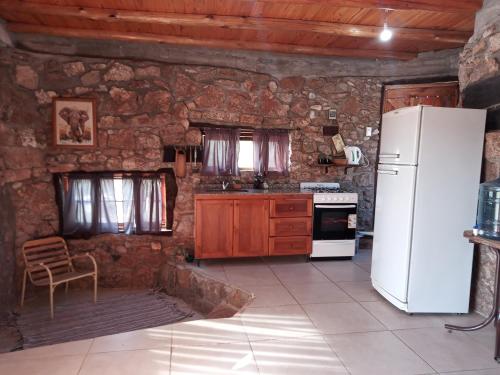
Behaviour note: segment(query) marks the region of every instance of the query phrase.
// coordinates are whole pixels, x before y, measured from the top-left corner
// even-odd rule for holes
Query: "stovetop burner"
[[[301,188],[302,191],[308,191],[314,193],[342,193],[347,192],[346,190],[339,188],[341,187],[336,188],[320,187],[313,187],[307,188]]]

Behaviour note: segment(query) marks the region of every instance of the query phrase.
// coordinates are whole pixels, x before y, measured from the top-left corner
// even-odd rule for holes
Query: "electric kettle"
[[[359,147],[353,146],[347,146],[344,148],[344,152],[346,156],[347,162],[350,165],[359,165],[363,155]]]

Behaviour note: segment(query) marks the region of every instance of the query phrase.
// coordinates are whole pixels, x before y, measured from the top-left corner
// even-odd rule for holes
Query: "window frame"
[[[70,177],[76,177],[94,179],[104,179],[145,178],[153,176],[159,176],[160,180],[161,207],[160,228],[160,232],[148,232],[136,231],[129,233],[125,233],[125,222],[122,214],[122,221],[117,222],[118,232],[112,232],[92,233],[91,236],[101,234],[150,235],[173,236],[173,212],[175,208],[175,201],[177,194],[177,185],[173,188],[171,192],[168,192],[167,179],[167,175],[171,174],[175,180],[175,176],[171,167],[154,172],[107,171],[99,172],[73,172],[54,174],[54,180],[56,185],[57,201],[59,209],[59,217],[60,233],[63,234],[64,220],[63,200],[69,191]],[[74,235],[65,235],[65,237],[74,238],[87,238],[88,234],[79,233]],[[96,202],[92,200],[90,204],[93,204],[92,208],[95,209]],[[117,195],[115,190],[115,204]],[[131,198],[135,201],[135,195]],[[171,212],[169,216],[169,205]],[[116,184],[112,187],[116,189]],[[171,222],[167,219],[171,217]],[[120,216],[117,214],[117,220]],[[172,201],[171,205],[168,201]]]

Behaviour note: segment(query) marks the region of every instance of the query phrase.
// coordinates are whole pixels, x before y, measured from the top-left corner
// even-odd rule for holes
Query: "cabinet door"
[[[285,198],[283,199],[275,199],[271,200],[271,217],[304,217],[312,215],[312,200],[307,198],[295,199]]]
[[[231,257],[233,253],[233,214],[234,200],[197,200],[195,210],[195,258],[198,259]]]
[[[234,207],[234,247],[233,256],[238,256],[242,257],[247,256],[268,256],[269,222],[269,200],[258,200],[235,200]]]

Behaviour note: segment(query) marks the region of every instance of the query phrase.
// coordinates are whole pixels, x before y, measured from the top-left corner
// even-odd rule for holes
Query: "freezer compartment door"
[[[413,166],[384,165],[379,164],[377,172],[378,176],[375,215],[373,247],[371,276],[374,283],[403,303],[407,303],[407,294],[409,275],[409,267],[411,248],[414,196],[417,167]]]
[[[379,163],[384,164],[409,165],[416,165],[418,160],[418,156],[422,107],[418,106],[399,109],[384,114],[382,119]]]

